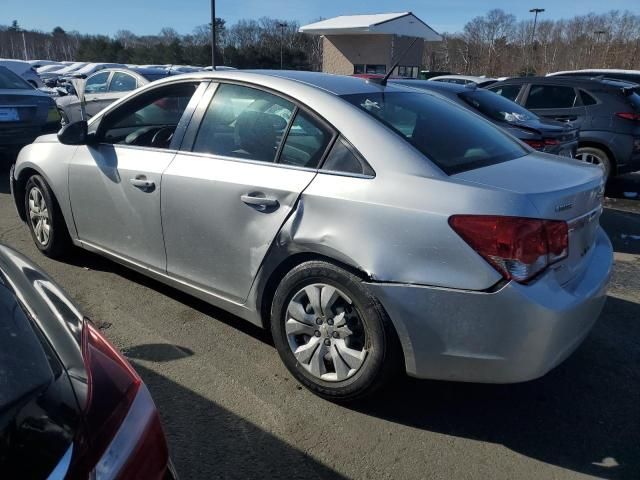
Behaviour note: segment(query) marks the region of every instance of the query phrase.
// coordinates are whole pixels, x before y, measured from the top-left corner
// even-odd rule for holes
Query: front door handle
[[[264,193],[260,192],[252,192],[252,193],[241,195],[241,201],[248,205],[258,207],[258,209],[263,210],[275,208],[279,206],[278,200],[274,198],[270,198],[266,197]]]
[[[149,191],[155,189],[155,183],[152,181],[147,179],[146,175],[139,175],[134,178],[130,179],[130,182],[133,186],[142,190]]]

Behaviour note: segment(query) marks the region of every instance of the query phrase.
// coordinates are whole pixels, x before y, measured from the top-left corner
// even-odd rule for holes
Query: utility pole
[[[211,0],[211,54],[212,70],[215,71],[216,63],[215,47],[216,45],[216,27],[215,4],[215,0]]]
[[[284,29],[288,26],[287,24],[283,22],[284,23],[279,23],[278,26],[281,30],[280,59],[280,68],[282,71],[283,67],[283,54],[284,34]]]
[[[528,11],[535,14],[534,18],[534,22],[532,31],[531,40],[530,66],[533,66],[534,46],[535,34],[537,23],[537,18],[538,14],[543,12],[546,10],[542,8],[533,8]]]

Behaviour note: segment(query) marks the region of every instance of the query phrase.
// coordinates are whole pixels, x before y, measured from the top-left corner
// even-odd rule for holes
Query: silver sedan
[[[96,252],[271,330],[275,344],[287,368],[305,386],[325,398],[346,401],[369,395],[399,371],[421,378],[504,383],[524,381],[541,376],[565,359],[583,340],[600,314],[612,265],[612,246],[599,225],[604,180],[600,168],[534,151],[476,115],[430,93],[355,78],[305,72],[228,71],[191,74],[155,82],[114,103],[88,121],[71,124],[23,149],[10,178],[18,213],[28,225],[38,249],[53,257],[71,253],[71,245]]]

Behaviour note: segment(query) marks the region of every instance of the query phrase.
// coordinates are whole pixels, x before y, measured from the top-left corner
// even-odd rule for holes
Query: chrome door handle
[[[258,207],[264,210],[268,208],[275,208],[279,206],[279,203],[277,199],[271,198],[266,197],[261,191],[253,193],[241,195],[241,199],[245,204]]]
[[[135,187],[144,190],[151,190],[155,188],[155,184],[153,181],[147,180],[146,176],[140,175],[134,178],[130,179],[130,183]]]

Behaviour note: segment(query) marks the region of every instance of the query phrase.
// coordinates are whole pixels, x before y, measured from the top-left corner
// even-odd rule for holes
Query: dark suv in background
[[[562,156],[575,157],[578,143],[579,131],[570,123],[542,118],[527,110],[520,105],[510,100],[485,89],[477,87],[475,84],[465,85],[435,81],[411,80],[390,80],[390,82],[422,90],[434,92],[485,118],[535,149],[541,151]]]
[[[540,116],[557,120],[571,122],[580,129],[579,144],[576,158],[602,166],[607,174],[612,176],[640,170],[640,86],[627,82],[602,78],[570,77],[553,76],[549,77],[526,77],[509,79],[492,85],[487,89],[516,102]]]

